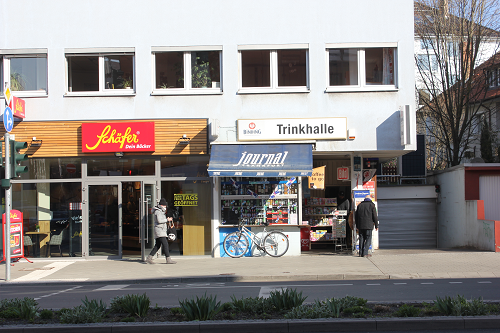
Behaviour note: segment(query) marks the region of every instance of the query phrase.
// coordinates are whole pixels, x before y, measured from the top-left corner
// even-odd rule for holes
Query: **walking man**
[[[370,195],[367,195],[364,200],[364,201],[359,204],[356,210],[355,217],[355,221],[357,232],[359,236],[359,256],[364,258],[364,256],[368,257],[372,256],[368,252],[371,242],[373,228],[378,231],[378,221],[376,209],[375,204],[371,200]]]

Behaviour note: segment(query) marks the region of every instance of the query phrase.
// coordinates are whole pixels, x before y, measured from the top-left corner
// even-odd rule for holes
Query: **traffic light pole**
[[[6,261],[6,271],[5,280],[9,282],[11,272],[10,268],[11,264],[11,245],[10,238],[11,234],[10,225],[10,219],[11,197],[11,186],[5,189],[5,225],[6,229],[4,233],[5,241],[4,243],[5,245],[4,251],[6,251],[5,255]],[[5,150],[5,179],[10,180],[11,176],[10,157],[10,141],[10,135],[7,131],[4,136]]]

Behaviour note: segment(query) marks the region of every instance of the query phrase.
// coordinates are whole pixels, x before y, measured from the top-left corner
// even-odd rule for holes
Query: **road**
[[[233,294],[236,298],[247,297],[268,296],[272,290],[283,288],[297,289],[307,296],[306,302],[333,297],[343,297],[347,295],[362,297],[371,302],[433,302],[437,297],[463,295],[468,299],[481,297],[486,301],[500,301],[500,278],[482,278],[480,279],[439,279],[425,280],[419,279],[397,280],[352,280],[330,281],[309,281],[237,283],[194,283],[170,284],[162,283],[121,285],[117,284],[31,285],[27,286],[3,285],[0,289],[1,298],[20,298],[29,297],[34,298],[38,301],[41,308],[57,309],[79,305],[86,295],[89,299],[101,299],[109,305],[112,298],[120,295],[145,293],[150,297],[152,306],[170,307],[178,305],[178,301],[207,293],[207,295],[216,295],[218,300],[225,302],[230,301]]]

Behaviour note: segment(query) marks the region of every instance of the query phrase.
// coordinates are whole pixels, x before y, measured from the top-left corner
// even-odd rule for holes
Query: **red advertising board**
[[[24,257],[24,250],[23,227],[23,213],[17,210],[10,210],[10,242],[9,246],[11,258],[15,258]],[[3,236],[3,258],[2,262],[6,260],[6,248],[5,239]],[[5,212],[2,216],[2,225],[4,231],[5,229]]]
[[[96,152],[134,152],[155,151],[155,129],[154,122],[137,122],[133,123],[82,123],[82,151],[87,153]]]
[[[338,167],[337,170],[337,180],[349,180],[349,168],[347,167]]]
[[[9,105],[13,113],[13,116],[19,118],[25,118],[25,101],[21,99],[14,96],[13,96],[11,101]]]

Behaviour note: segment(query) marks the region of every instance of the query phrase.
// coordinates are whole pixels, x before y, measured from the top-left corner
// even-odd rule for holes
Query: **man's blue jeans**
[[[372,229],[359,229],[359,252],[360,256],[364,256],[368,254],[368,251],[371,244],[372,234]]]

